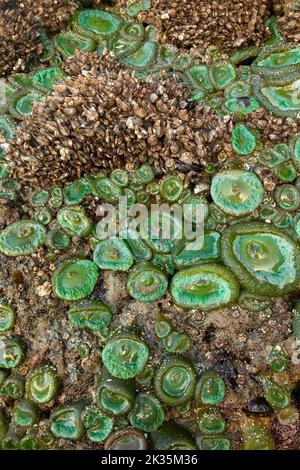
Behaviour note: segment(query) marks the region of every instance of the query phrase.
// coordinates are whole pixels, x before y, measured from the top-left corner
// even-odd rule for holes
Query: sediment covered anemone
[[[19,2],[12,2],[8,0],[0,0],[0,7],[0,76],[6,76],[13,72],[17,72],[25,70],[30,61],[42,52],[42,45],[40,39],[40,34],[35,16],[32,11],[24,12],[20,7]]]
[[[300,18],[300,4],[298,0],[281,0],[281,2],[274,1],[275,12],[276,10],[281,15],[278,19],[278,24],[280,32],[291,41],[300,42],[300,32],[299,28]]]
[[[139,15],[139,19],[149,24],[153,24],[157,27],[161,40],[171,43],[186,49],[197,48],[201,54],[209,46],[218,46],[224,52],[232,52],[235,48],[258,44],[266,34],[265,21],[268,16],[268,2],[256,0],[252,1],[248,0],[220,2],[216,0],[209,2],[205,0],[152,0],[152,7]]]
[[[37,103],[31,117],[22,123],[19,129],[16,141],[12,142],[7,154],[12,166],[13,171],[20,180],[29,185],[34,185],[43,179],[45,185],[73,180],[88,172],[94,173],[103,170],[124,167],[130,168],[139,166],[143,162],[153,161],[156,173],[161,174],[178,170],[187,173],[206,164],[206,156],[211,161],[219,154],[229,137],[228,130],[230,119],[226,121],[197,105],[190,106],[185,88],[163,75],[144,79],[138,78],[115,61],[114,57],[108,54],[99,58],[98,54],[77,53],[77,60],[68,60],[65,67],[69,78],[55,88],[56,92],[48,97],[43,103]]]

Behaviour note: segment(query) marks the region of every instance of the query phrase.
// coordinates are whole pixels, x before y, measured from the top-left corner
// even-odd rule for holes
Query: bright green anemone
[[[25,354],[26,346],[21,337],[11,336],[13,337],[7,337],[1,338],[0,347],[0,368],[7,369],[11,369],[17,367],[24,360]]]
[[[93,256],[94,261],[98,267],[105,270],[122,271],[128,271],[131,267],[134,261],[133,256],[130,250],[126,244],[123,240],[116,237],[112,237],[101,241],[96,245]]]
[[[176,213],[177,212],[172,213],[167,206],[168,210],[154,211],[146,218],[141,222],[141,233],[145,242],[153,252],[163,254],[171,253],[173,247],[175,242],[182,234],[182,222]],[[201,210],[203,204],[200,207]]]
[[[93,179],[92,188],[93,195],[99,197],[105,201],[112,203],[118,202],[119,198],[122,194],[121,188],[108,178],[104,176],[100,176]]]
[[[219,265],[205,264],[184,269],[175,274],[171,282],[171,295],[175,304],[183,308],[192,308],[207,311],[222,308],[236,301],[239,294],[239,286],[237,281],[231,272],[226,268]]]
[[[91,187],[88,181],[86,181],[83,179],[79,179],[75,181],[76,182],[70,184],[65,187],[63,191],[64,199],[66,204],[74,204],[81,203],[84,199],[87,196],[91,194]]]
[[[39,367],[33,371],[27,376],[26,383],[26,391],[27,395],[31,400],[40,405],[46,403],[50,402],[56,395],[58,391],[59,383],[56,369],[52,366],[44,365]]]
[[[243,123],[237,123],[234,128],[232,135],[232,145],[233,149],[237,154],[244,155],[250,155],[255,149],[257,143],[255,134]]]
[[[109,45],[110,49],[116,56],[118,60],[120,60],[135,52],[142,46],[142,42],[144,35],[145,31],[143,25],[136,23],[131,23],[123,25],[119,33],[119,34],[116,38],[114,37],[110,41]]]
[[[46,237],[45,244],[48,248],[55,250],[66,250],[70,247],[71,241],[71,240],[70,236],[66,234],[63,230],[59,229],[53,229],[48,232]]]
[[[34,73],[32,77],[32,82],[34,87],[42,92],[47,93],[54,90],[53,89],[54,84],[62,80],[64,76],[64,70],[58,66],[54,66],[44,69],[40,70]]]
[[[164,412],[162,407],[159,401],[153,395],[146,393],[140,393],[137,398],[132,412],[130,416],[130,422],[135,428],[140,429],[145,432],[152,432],[157,430],[162,424],[164,420]]]
[[[68,316],[70,321],[76,326],[83,329],[86,328],[92,331],[98,331],[106,327],[111,323],[112,313],[110,308],[101,302],[96,299],[85,299],[78,302],[71,307],[68,312]]]
[[[289,184],[283,184],[276,188],[275,193],[275,200],[279,207],[288,211],[293,211],[298,209],[300,205],[300,195],[299,191],[295,185]]]
[[[140,237],[138,233],[134,229],[129,228],[119,231],[119,236],[122,240],[124,238],[125,243],[127,244],[136,262],[137,261],[147,261],[152,257],[152,253],[150,249]]]
[[[201,450],[214,451],[221,451],[230,450],[231,446],[230,439],[226,436],[220,435],[216,435],[218,436],[208,436],[202,437],[201,441],[200,442],[200,448]]]
[[[255,72],[264,77],[269,81],[281,82],[288,81],[290,76],[300,71],[300,47],[289,48],[284,44],[282,45],[277,45],[267,48],[260,53],[255,61],[253,62],[252,67]]]
[[[274,168],[284,162],[285,162],[286,158],[284,154],[274,148],[266,148],[260,153],[259,158],[259,162],[265,166],[269,168]]]
[[[198,381],[196,388],[195,395],[196,402],[205,405],[216,405],[220,403],[223,399],[225,395],[225,385],[223,379],[217,374],[212,371],[207,371],[202,375]]]
[[[80,440],[84,435],[85,430],[82,419],[82,414],[86,404],[84,401],[77,401],[72,403],[63,405],[57,408],[52,411],[50,416],[51,426],[51,430],[55,437],[60,438],[74,440]]]
[[[125,11],[126,15],[130,17],[135,17],[140,13],[143,11],[151,8],[151,0],[132,0],[134,1],[127,2],[127,7]]]
[[[190,345],[190,340],[188,336],[184,334],[177,331],[172,331],[168,336],[161,341],[162,347],[169,353],[180,353],[184,354],[189,349]]]
[[[42,207],[46,205],[49,199],[50,195],[48,190],[46,189],[39,189],[34,191],[30,194],[29,199],[30,204],[34,207]]]
[[[279,296],[296,290],[300,281],[300,253],[298,244],[286,233],[270,225],[260,222],[245,222],[232,225],[226,230],[221,239],[221,255],[224,264],[230,268],[237,278],[242,286],[249,290],[263,295],[274,296]]]
[[[119,169],[112,171],[111,175],[110,173],[110,178],[113,183],[118,186],[122,188],[127,186],[129,182],[129,176],[127,171],[123,170],[117,170]]]
[[[218,434],[223,432],[225,428],[225,422],[219,411],[212,407],[211,408],[205,409],[200,412],[198,419],[198,425],[201,432],[205,434]]]
[[[300,166],[300,136],[298,135],[294,137],[293,137],[291,142],[292,152],[292,158],[295,165],[298,170],[299,170]]]
[[[83,422],[85,427],[87,431],[87,438],[93,442],[101,442],[107,438],[111,432],[113,428],[113,419],[107,416],[94,406],[90,406],[85,409],[83,415]]]
[[[73,26],[74,30],[83,35],[97,40],[115,35],[120,28],[122,24],[122,20],[116,15],[108,12],[95,9],[85,10],[78,12],[75,16],[73,20]]]
[[[266,399],[273,408],[276,409],[286,408],[290,403],[290,392],[267,377],[260,377],[259,380],[264,390],[264,395]]]
[[[236,77],[236,71],[235,67],[231,64],[224,62],[225,63],[221,63],[214,65],[210,71],[210,77],[212,82],[217,89],[223,89],[227,87]]]
[[[142,302],[152,302],[162,297],[166,292],[168,285],[168,280],[166,274],[152,263],[139,263],[129,273],[127,285],[127,289],[131,297]]]
[[[74,56],[76,50],[86,51],[90,52],[95,50],[96,44],[94,40],[90,38],[84,38],[71,32],[66,32],[68,33],[63,33],[59,34],[54,37],[54,44],[56,48],[65,58]]]
[[[13,139],[15,134],[15,128],[16,126],[14,121],[10,117],[10,116],[5,115],[1,115],[0,118],[0,136],[4,138],[6,140]]]
[[[3,301],[0,301],[0,333],[6,332],[9,331],[14,327],[16,315],[14,309]]]
[[[55,272],[52,279],[54,293],[62,300],[78,300],[86,297],[92,293],[96,285],[98,278],[98,268],[95,263],[87,259],[75,258],[76,259],[71,259],[63,263]]]
[[[9,110],[11,115],[17,119],[23,119],[31,115],[34,102],[39,101],[43,99],[42,95],[35,92],[30,92],[18,97],[11,105]]]
[[[220,256],[220,233],[213,231],[207,233],[203,236],[192,242],[184,240],[179,241],[174,247],[172,255],[173,260],[177,268],[181,268],[193,266],[193,265],[203,263],[213,262],[218,260]]]
[[[143,71],[148,68],[154,63],[157,52],[157,43],[150,41],[148,41],[143,43],[141,47],[136,51],[131,54],[122,60],[122,62],[126,67],[131,68],[138,71]]]
[[[5,379],[3,373],[4,369],[2,369],[2,379],[0,391],[0,395],[8,397],[15,400],[15,399],[19,399],[23,397],[24,395],[25,389],[25,385],[24,381],[22,377],[18,375],[8,375]],[[6,372],[8,372],[7,369]]]
[[[297,176],[297,172],[294,166],[291,162],[286,162],[279,165],[274,169],[274,173],[279,180],[283,182],[289,183],[294,181],[295,180]]]
[[[179,450],[182,451],[190,451],[198,449],[194,440],[192,436],[188,430],[180,426],[175,422],[170,420],[162,425],[159,429],[151,434],[151,439],[154,450],[173,451]]]
[[[263,199],[264,191],[262,184],[256,175],[250,172],[239,170],[233,171],[224,171],[214,176],[212,180],[211,189],[211,195],[213,200],[217,206],[230,215],[239,216],[250,214],[259,206]]]
[[[164,403],[170,406],[178,406],[191,400],[193,396],[196,384],[196,374],[192,364],[189,360],[182,356],[176,355],[171,355],[162,361],[156,372],[154,381],[156,396]]]
[[[111,434],[105,442],[104,449],[106,450],[123,451],[134,450],[132,451],[141,450],[145,450],[148,448],[147,441],[143,433],[143,432],[131,427],[127,427],[127,428],[117,431]]]
[[[263,106],[266,110],[271,112],[277,116],[284,117],[297,117],[300,111],[300,77],[291,83],[283,85],[274,85],[266,83],[258,77],[253,77],[253,88],[255,97]]]
[[[24,427],[28,427],[33,425],[38,422],[39,414],[37,406],[35,403],[29,400],[23,399],[15,403],[12,412],[13,418],[15,422],[18,426]]]
[[[60,226],[68,235],[72,236],[87,237],[91,233],[93,226],[91,221],[86,214],[84,210],[79,206],[72,206],[60,209],[57,216],[57,220]]]
[[[144,369],[149,357],[149,350],[146,344],[140,339],[129,334],[123,334],[109,340],[102,351],[102,359],[105,366],[111,375],[121,379],[128,379],[137,376]]]
[[[104,369],[101,374],[97,391],[97,403],[100,409],[106,414],[110,416],[126,416],[132,409],[135,402],[136,394],[136,387],[133,379],[128,379],[124,380],[113,376]]]
[[[46,236],[46,229],[41,223],[31,220],[23,220],[14,223],[5,228],[0,235],[0,251],[7,256],[12,256],[12,257],[24,255],[29,255],[36,251],[38,247],[44,243]]]
[[[184,187],[183,182],[177,175],[170,175],[163,179],[160,185],[160,192],[162,197],[168,201],[173,202],[177,201],[181,195],[183,191]]]

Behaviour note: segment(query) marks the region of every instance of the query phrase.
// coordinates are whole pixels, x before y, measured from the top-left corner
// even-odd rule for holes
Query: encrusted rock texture
[[[22,72],[28,70],[29,66],[37,60],[43,50],[43,44],[41,38],[41,31],[52,33],[64,29],[68,24],[72,16],[80,6],[78,0],[0,0],[0,76],[7,76],[15,72]]]
[[[7,0],[0,0],[0,76],[5,76],[15,72],[21,72],[27,69],[29,63],[35,59],[42,51],[43,47],[40,38],[40,34],[37,20],[33,12],[26,12],[20,8],[19,2],[14,2]]]
[[[269,0],[232,0],[222,1],[214,0],[210,1],[204,0],[153,0],[151,8],[143,12],[138,16],[139,20],[149,24],[154,24],[158,30],[160,41],[174,44],[179,47],[200,54],[204,52],[209,46],[217,46],[223,53],[231,53],[237,48],[258,45],[268,34],[265,22],[269,15]],[[118,4],[123,7],[126,0],[119,0]]]
[[[14,173],[25,185],[33,186],[43,181],[46,186],[73,180],[88,172],[94,173],[100,170],[110,170],[121,167],[132,169],[145,162],[152,161],[157,174],[162,175],[177,169],[186,173],[197,170],[218,156],[230,138],[231,121],[217,116],[209,110],[197,105],[190,106],[186,89],[175,80],[168,79],[163,73],[160,77],[150,77],[145,80],[138,78],[115,61],[114,57],[109,54],[101,58],[96,54],[78,53],[77,60],[67,61],[65,68],[69,76],[65,82],[55,86],[55,92],[43,102],[36,104],[32,116],[22,122],[17,133],[17,139],[11,142],[7,155]]]
[[[296,42],[300,42],[300,4],[299,0],[274,0],[274,8],[275,12],[279,15],[278,23],[279,29],[283,36],[285,36],[288,40]]]

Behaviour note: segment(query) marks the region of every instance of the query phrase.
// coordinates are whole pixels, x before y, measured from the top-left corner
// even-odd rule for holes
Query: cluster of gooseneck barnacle
[[[270,346],[267,359],[267,372],[254,376],[261,395],[248,402],[246,409],[240,412],[238,438],[228,425],[222,406],[227,392],[228,381],[217,370],[193,362],[189,337],[179,331],[160,313],[156,318],[154,328],[160,354],[158,362],[145,335],[137,328],[111,328],[117,313],[97,296],[96,289],[102,272],[122,273],[128,296],[142,306],[167,300],[181,317],[189,310],[197,317],[237,305],[256,313],[268,309],[274,299],[297,295],[300,281],[300,185],[298,175],[300,164],[300,136],[297,132],[300,109],[300,46],[286,42],[279,32],[274,18],[269,20],[268,27],[272,34],[266,43],[239,50],[229,57],[210,50],[205,63],[186,51],[160,41],[153,26],[146,27],[134,19],[150,4],[142,0],[126,5],[124,16],[111,10],[85,9],[76,13],[67,32],[61,32],[44,42],[44,66],[35,68],[31,73],[14,74],[1,84],[4,100],[0,101],[1,167],[1,201],[9,207],[22,207],[23,218],[7,225],[0,234],[0,256],[21,259],[43,252],[56,263],[52,278],[52,294],[66,307],[69,325],[101,340],[101,358],[93,397],[62,403],[63,382],[53,364],[40,363],[25,375],[23,370],[28,344],[15,330],[17,317],[14,307],[4,298],[0,304],[0,392],[7,408],[0,408],[0,442],[3,449],[29,449],[56,448],[60,440],[85,442],[87,446],[100,445],[107,449],[146,449],[149,445],[158,450],[271,449],[275,447],[296,446],[299,423],[299,386],[288,374],[290,362],[283,343]],[[172,230],[168,239],[152,232],[151,215],[146,220],[147,237],[142,237],[129,226],[104,239],[99,237],[95,207],[102,202],[112,204],[118,216],[120,198],[126,198],[126,211],[138,203],[149,209],[152,204],[163,204],[171,209],[160,215],[159,226],[168,223]],[[191,249],[190,240],[177,237],[181,222],[171,210],[174,203],[180,208],[198,208],[203,216],[204,236]],[[263,107],[280,127],[290,124],[296,132],[273,145],[268,144],[251,117],[259,115]],[[300,341],[300,306],[296,302],[291,321],[295,338]],[[187,217],[192,226],[198,223],[191,209]],[[76,251],[78,239],[87,251]],[[284,439],[285,430],[288,434],[288,444]]]

